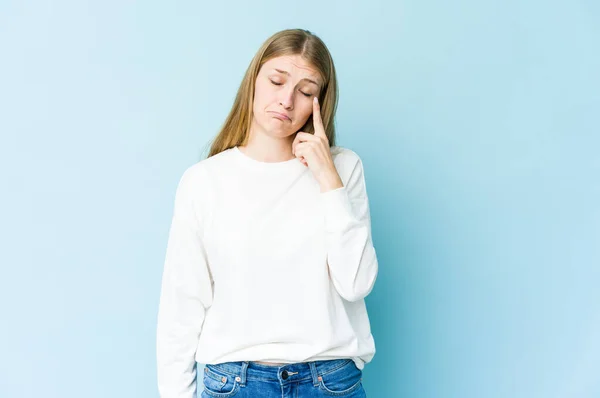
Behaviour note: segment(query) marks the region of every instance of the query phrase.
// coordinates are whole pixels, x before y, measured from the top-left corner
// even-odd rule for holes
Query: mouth
[[[277,112],[271,112],[275,118],[277,118],[281,120],[287,121],[291,121],[291,119],[285,115]]]

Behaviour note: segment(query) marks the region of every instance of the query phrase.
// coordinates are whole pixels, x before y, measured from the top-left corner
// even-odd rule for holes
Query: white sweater
[[[162,398],[193,398],[196,391],[196,363],[212,364],[230,361],[267,361],[288,363],[351,357],[360,369],[374,357],[375,347],[364,299],[372,289],[378,273],[378,262],[372,241],[370,214],[362,162],[358,155],[349,149],[337,146],[331,148],[331,153],[344,187],[321,193],[319,186],[311,171],[297,159],[273,163],[257,161],[233,147],[187,168],[178,183],[163,272],[157,326],[157,371],[159,392]]]

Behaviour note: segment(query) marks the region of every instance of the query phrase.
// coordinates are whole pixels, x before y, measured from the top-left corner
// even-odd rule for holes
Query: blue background
[[[264,40],[279,29],[301,27],[315,32],[330,48],[339,73],[338,144],[356,150],[364,160],[373,221],[373,236],[380,260],[379,279],[367,302],[378,352],[365,369],[364,385],[370,397],[543,398],[600,397],[600,156],[600,4],[596,1],[437,0],[346,2],[227,2],[35,1],[4,0],[0,4],[0,164],[3,192],[0,200],[2,271],[0,282],[0,396],[8,398],[156,397],[155,328],[161,275],[176,184],[185,168],[198,161],[225,118],[248,63]]]

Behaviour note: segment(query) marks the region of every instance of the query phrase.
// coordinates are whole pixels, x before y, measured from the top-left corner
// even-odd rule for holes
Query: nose
[[[287,110],[289,110],[293,109],[294,104],[293,99],[294,87],[290,89],[285,90],[281,90],[280,104]]]

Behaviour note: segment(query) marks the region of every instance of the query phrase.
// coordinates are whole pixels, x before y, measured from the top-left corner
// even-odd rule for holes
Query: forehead
[[[263,68],[267,73],[276,72],[275,69],[285,70],[290,73],[291,76],[296,76],[299,78],[303,78],[307,77],[319,81],[319,73],[317,69],[313,67],[310,63],[296,54],[295,56],[282,56],[271,59],[263,64]]]

